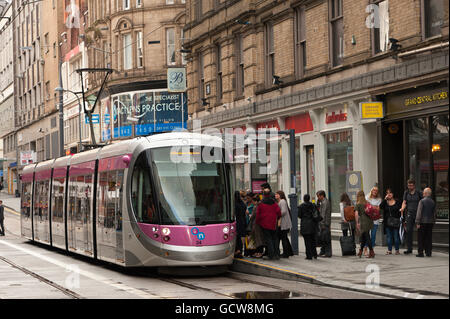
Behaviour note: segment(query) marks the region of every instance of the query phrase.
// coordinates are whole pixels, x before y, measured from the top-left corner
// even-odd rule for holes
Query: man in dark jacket
[[[426,256],[431,257],[432,249],[432,230],[434,225],[436,221],[436,205],[431,196],[432,192],[430,188],[426,188],[423,193],[424,198],[419,202],[417,211],[417,215],[415,220],[416,226],[418,230],[418,252],[417,257],[424,257],[423,250],[425,249]]]
[[[326,232],[328,235],[328,239],[326,243],[322,245],[321,250],[319,256],[322,257],[332,257],[331,229],[331,207],[330,203],[326,197],[325,191],[321,190],[316,193],[318,201],[319,209],[322,220],[319,224],[320,230],[322,232]]]
[[[414,227],[418,206],[419,202],[423,197],[420,191],[416,190],[415,180],[410,179],[407,183],[408,190],[406,190],[403,197],[403,201],[401,209],[400,209],[403,219],[406,220],[406,231],[405,238],[407,249],[403,254],[411,254],[413,249],[413,237]]]
[[[4,208],[3,203],[0,199],[0,236],[5,236],[4,221]]]
[[[298,207],[299,215],[300,220],[301,218],[300,234],[304,237],[305,245],[306,259],[310,260],[317,259],[316,241],[316,237],[318,230],[318,224],[314,217],[314,213],[316,209],[313,203],[310,202],[310,194],[305,194],[303,198],[303,203]]]
[[[280,253],[279,246],[277,247],[278,240],[277,239],[277,231],[276,233],[278,219],[281,218],[281,209],[275,201],[271,196],[271,192],[269,188],[265,188],[263,191],[263,198],[261,202],[257,207],[256,214],[256,218],[255,222],[262,228],[263,232],[264,239],[266,243],[268,251],[268,255],[269,259],[280,259]]]

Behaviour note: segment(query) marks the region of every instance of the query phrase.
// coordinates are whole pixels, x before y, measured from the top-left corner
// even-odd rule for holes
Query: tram
[[[233,213],[232,181],[230,164],[226,164],[223,140],[217,137],[195,133],[175,132],[138,138],[109,145],[93,150],[40,163],[26,166],[21,176],[21,236],[29,240],[125,267],[165,267],[222,266],[231,264],[233,259],[236,231]],[[207,154],[208,160],[202,157],[202,153]]]

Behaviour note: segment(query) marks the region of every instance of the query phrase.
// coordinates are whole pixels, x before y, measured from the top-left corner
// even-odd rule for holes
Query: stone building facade
[[[351,1],[342,0],[228,1],[187,1],[187,20],[184,30],[188,40],[183,47],[190,52],[187,58],[189,112],[192,120],[201,120],[202,128],[261,128],[296,129],[296,160],[297,164],[296,191],[299,196],[324,189],[331,201],[333,214],[338,219],[340,195],[348,189],[347,182],[350,173],[355,172],[362,176],[361,189],[368,193],[375,184],[383,190],[390,186],[400,198],[409,178],[421,179],[421,184],[444,189],[436,197],[444,211],[448,204],[448,162],[442,159],[448,151],[448,2],[439,0]],[[258,176],[248,163],[236,165],[237,187],[255,190],[260,180],[267,180],[277,188],[291,194],[287,142],[280,138],[280,168],[274,176]],[[398,137],[403,146],[396,156],[401,159],[396,167],[402,174],[390,179],[388,155],[393,149],[385,146],[394,135],[386,132],[391,124],[396,124],[403,136]],[[424,122],[426,127],[424,144],[439,150],[414,163],[408,160],[418,152],[413,134]],[[415,90],[429,102],[420,105],[430,108],[421,114],[399,106],[395,96],[416,102]],[[383,115],[377,118],[364,118],[360,103],[381,102]],[[448,231],[436,230],[440,235],[436,241],[448,244]],[[448,227],[448,215],[442,214],[439,220],[443,228]],[[432,163],[432,159],[438,157],[440,162]]]

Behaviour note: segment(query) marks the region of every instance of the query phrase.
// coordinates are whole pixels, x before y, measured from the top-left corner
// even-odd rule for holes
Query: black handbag
[[[392,217],[394,216],[389,216],[387,220],[387,226],[393,228],[399,228],[400,226],[400,218]]]

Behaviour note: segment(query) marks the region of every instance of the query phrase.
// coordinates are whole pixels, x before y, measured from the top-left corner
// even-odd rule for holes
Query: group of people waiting
[[[344,237],[350,235],[355,243],[355,235],[359,235],[360,247],[357,256],[361,258],[363,254],[368,258],[375,258],[374,249],[378,228],[381,224],[387,239],[387,250],[386,255],[392,255],[395,247],[395,255],[400,255],[400,227],[404,228],[406,247],[404,254],[411,254],[413,249],[413,235],[414,229],[418,229],[418,252],[417,257],[431,256],[432,244],[432,228],[436,221],[436,205],[431,197],[432,193],[431,188],[425,188],[423,193],[417,190],[413,179],[407,181],[408,189],[404,192],[402,200],[396,199],[392,190],[387,188],[384,198],[381,197],[377,186],[373,187],[367,197],[362,190],[357,193],[355,206],[346,192],[342,194],[340,200],[341,225]],[[262,200],[257,194],[236,191],[235,196],[235,210],[238,236],[235,253],[235,257],[248,256],[261,258],[265,255],[270,259],[288,258],[294,254],[288,236],[290,230],[292,226],[290,210],[284,192],[280,191],[273,193],[269,184],[265,182],[262,186]],[[321,190],[316,193],[317,199],[316,203],[312,203],[309,193],[303,196],[303,202],[298,208],[298,216],[301,220],[300,227],[300,232],[305,242],[306,256],[308,260],[332,256],[331,233],[331,204],[327,198],[325,191]],[[377,211],[376,218],[367,213],[368,207]],[[319,255],[316,250],[319,238],[321,249]],[[280,253],[280,241],[284,252]]]
[[[267,182],[262,185],[262,199],[258,194],[235,191],[235,203],[236,229],[238,237],[236,243],[235,257],[242,257],[242,255],[258,258],[265,256],[269,259],[273,259],[288,258],[293,255],[293,251],[288,236],[290,230],[292,226],[290,211],[284,191],[279,191],[273,193],[271,187]],[[280,251],[280,241],[283,249],[282,254]]]
[[[407,181],[408,189],[404,192],[402,200],[396,199],[391,188],[386,189],[384,198],[381,198],[378,187],[374,186],[366,197],[363,191],[357,192],[356,204],[354,208],[355,216],[355,220],[347,220],[344,211],[347,207],[352,206],[351,200],[346,193],[342,194],[340,201],[340,210],[342,221],[342,227],[343,235],[347,237],[347,232],[350,230],[354,239],[355,232],[359,234],[360,240],[360,249],[357,255],[360,257],[364,254],[367,258],[373,258],[375,255],[373,248],[375,246],[377,231],[382,221],[383,232],[386,236],[387,242],[387,248],[386,255],[392,255],[395,247],[395,255],[400,255],[400,245],[403,238],[400,238],[400,228],[403,227],[406,247],[404,254],[412,254],[413,250],[413,236],[415,227],[418,231],[418,252],[417,257],[431,256],[432,246],[432,228],[436,221],[436,205],[431,196],[433,191],[429,188],[425,188],[423,193],[416,189],[416,182],[411,179]],[[380,218],[373,220],[366,214],[367,204],[369,204],[375,209],[380,211]]]

